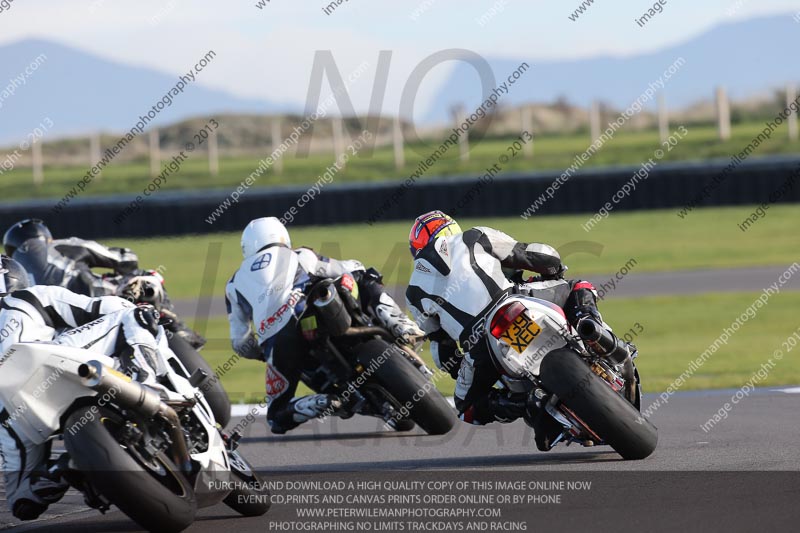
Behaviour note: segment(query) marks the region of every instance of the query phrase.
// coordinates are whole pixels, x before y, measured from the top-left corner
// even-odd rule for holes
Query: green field
[[[563,216],[538,216],[525,221],[518,217],[502,219],[460,219],[463,228],[486,225],[503,230],[522,241],[545,242],[559,248],[573,278],[616,272],[632,258],[637,262],[631,271],[642,272],[789,264],[798,259],[800,240],[797,230],[798,208],[792,204],[771,206],[767,215],[744,233],[736,225],[752,212],[752,206],[695,210],[687,219],[679,219],[672,210],[612,214],[587,234],[581,227],[589,215]],[[130,247],[138,252],[143,267],[153,268],[163,264],[168,289],[174,298],[193,298],[223,293],[225,283],[242,262],[238,234],[214,234],[174,239],[161,238],[132,242],[128,240],[113,243]],[[323,253],[340,258],[356,258],[383,271],[386,284],[405,284],[410,276],[411,260],[406,239],[411,221],[379,224],[370,227],[365,224],[290,229],[294,246],[310,246]],[[204,273],[216,273],[204,284]]]
[[[646,392],[662,392],[688,368],[689,362],[694,360],[714,342],[759,295],[755,293],[703,294],[702,299],[692,296],[654,297],[631,299],[612,299],[601,304],[604,317],[621,336],[631,328],[644,331],[632,340],[641,352],[637,362]],[[800,328],[797,311],[800,306],[800,292],[787,292],[776,295],[721,348],[708,359],[683,386],[681,390],[741,387],[770,358],[776,349],[782,349],[781,342]],[[241,359],[221,380],[235,402],[259,400],[264,395],[264,363]],[[226,319],[214,319],[209,323],[208,336],[214,339],[203,352],[215,368],[231,356]],[[760,386],[795,385],[800,383],[800,358],[797,353],[787,353]],[[455,383],[446,376],[437,383],[442,392],[450,396]],[[432,365],[427,347],[422,356]],[[800,346],[793,349],[800,353]]]
[[[602,283],[591,274],[615,272],[633,258],[638,262],[629,271],[644,272],[765,265],[788,265],[799,259],[800,241],[797,231],[798,213],[796,205],[771,206],[768,215],[743,234],[736,225],[753,210],[750,206],[698,210],[682,221],[673,210],[614,214],[588,234],[580,228],[587,216],[544,216],[525,221],[519,218],[462,220],[463,227],[482,224],[505,230],[520,239],[549,242],[562,249],[572,277],[586,277]],[[621,335],[638,322],[644,330],[634,341],[641,349],[639,363],[647,392],[662,391],[740,315],[758,295],[748,293],[717,294],[606,300],[602,305],[604,316]],[[195,298],[199,295],[220,294],[228,277],[240,265],[239,237],[235,233],[174,239],[155,239],[138,242],[118,242],[137,249],[145,266],[165,265],[168,289],[175,298]],[[689,380],[683,389],[741,386],[800,324],[796,312],[800,302],[800,293],[779,293]],[[408,223],[392,223],[373,226],[359,225],[291,230],[295,245],[306,244],[340,257],[354,257],[385,270],[388,284],[405,284],[409,278],[411,261],[406,242]],[[243,359],[222,380],[237,401],[256,399],[263,391],[263,364]],[[205,352],[215,367],[231,357],[226,319],[219,317],[209,321],[206,332],[211,341]],[[786,357],[761,385],[800,384],[800,357]],[[217,271],[212,283],[200,290],[205,270]],[[220,261],[206,266],[206,256],[221,251]],[[452,381],[445,379],[440,382],[444,393],[452,394]],[[566,244],[576,252],[567,254]]]
[[[209,175],[206,154],[200,150],[191,154],[178,173],[168,178],[165,190],[216,188],[235,189],[259,164],[259,157],[223,158],[220,162],[220,176]],[[688,126],[689,134],[665,155],[663,161],[698,160],[716,157],[729,157],[743,148],[764,128],[763,122],[734,125],[732,139],[723,142],[718,140],[716,129],[710,126]],[[62,198],[87,171],[87,167],[45,167],[45,181],[40,187],[32,187],[31,168],[18,168],[4,173],[0,185],[0,196],[4,201],[37,198]],[[523,172],[547,170],[563,171],[573,163],[575,157],[585,151],[591,142],[588,133],[581,134],[535,137],[533,159],[519,155],[503,166],[503,172]],[[431,155],[434,145],[409,145],[406,149],[406,169],[395,169],[392,147],[377,149],[370,158],[357,156],[335,177],[335,182],[363,182],[408,177],[416,168],[418,163]],[[621,131],[585,164],[585,168],[610,165],[638,165],[652,156],[655,149],[659,148],[658,134],[654,131]],[[496,163],[501,155],[510,155],[506,148],[513,139],[494,139],[473,144],[469,161],[463,162],[458,159],[458,149],[452,148],[425,176],[477,174]],[[111,164],[104,170],[102,178],[91,183],[84,195],[100,195],[127,193],[139,194],[150,182],[149,165],[145,158],[136,162]],[[313,183],[334,161],[333,155],[316,154],[304,159],[287,158],[281,176],[270,170],[258,180],[256,187],[276,185],[296,185]],[[779,128],[770,139],[759,147],[753,157],[775,154],[797,153],[800,149],[797,143],[789,142],[785,124]],[[44,157],[47,162],[47,148],[45,144]],[[263,157],[270,151],[265,147]]]

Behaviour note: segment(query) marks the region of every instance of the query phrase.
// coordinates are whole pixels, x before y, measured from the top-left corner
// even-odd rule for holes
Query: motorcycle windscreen
[[[566,321],[549,306],[532,299],[522,298],[512,298],[526,305],[526,310],[516,317],[499,339],[489,333],[487,337],[494,356],[504,373],[513,378],[529,378],[538,376],[542,360],[547,353],[567,345],[562,333],[566,326]],[[486,325],[489,332],[491,321],[497,310],[487,318]],[[503,302],[503,306],[509,304],[513,299],[509,299]]]

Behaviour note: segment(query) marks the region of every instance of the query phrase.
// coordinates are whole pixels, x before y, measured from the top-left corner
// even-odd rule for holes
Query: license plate
[[[500,338],[504,340],[518,353],[522,354],[539,334],[542,328],[533,320],[527,316],[527,313],[521,313]]]

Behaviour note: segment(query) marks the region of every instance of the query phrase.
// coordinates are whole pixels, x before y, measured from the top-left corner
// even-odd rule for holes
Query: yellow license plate
[[[540,326],[533,320],[528,317],[526,313],[521,313],[501,337],[504,340],[517,352],[521,354],[525,351],[541,331]]]

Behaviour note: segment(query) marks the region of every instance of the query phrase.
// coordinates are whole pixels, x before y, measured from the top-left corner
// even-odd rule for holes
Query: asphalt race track
[[[659,429],[659,445],[654,455],[643,461],[625,462],[609,447],[588,448],[559,446],[547,454],[536,451],[532,430],[523,423],[477,427],[460,424],[447,436],[429,437],[416,430],[406,435],[388,431],[379,420],[360,418],[307,423],[284,437],[268,434],[262,412],[243,433],[242,450],[266,480],[284,476],[315,480],[335,480],[356,471],[375,479],[414,478],[431,471],[441,479],[464,475],[477,480],[501,471],[504,477],[570,476],[614,485],[549,506],[519,507],[504,511],[503,519],[515,518],[528,523],[528,530],[552,529],[553,524],[566,524],[595,531],[619,531],[624,526],[650,531],[711,531],[796,530],[800,519],[800,464],[797,459],[800,388],[758,390],[736,405],[727,417],[707,432],[700,428],[731,398],[735,391],[706,391],[680,392],[651,412],[650,419]],[[641,274],[630,273],[608,295],[618,297],[744,290],[761,291],[786,269],[782,267]],[[80,532],[139,531],[136,525],[116,510],[104,516],[83,506],[81,495],[72,491],[40,521],[23,525],[13,523],[0,491],[0,530]],[[295,507],[276,504],[264,518],[242,518],[222,504],[201,511],[199,519],[188,531],[201,533],[235,527],[237,532],[269,532],[269,521],[298,520]],[[198,302],[178,302],[178,313],[189,316],[197,312]],[[212,301],[211,316],[224,315],[224,302]],[[793,279],[782,290],[800,290],[800,283]],[[657,399],[657,395],[646,395],[643,412]],[[590,276],[598,286],[612,276]],[[236,405],[235,415],[243,416],[248,410]],[[233,419],[231,428],[242,419]]]
[[[375,479],[414,479],[420,475],[442,479],[458,476],[479,481],[499,472],[508,479],[590,479],[597,487],[585,494],[567,494],[559,504],[512,507],[502,517],[528,522],[528,530],[544,530],[560,524],[600,531],[619,531],[622,525],[647,531],[713,531],[796,530],[800,517],[800,466],[797,461],[799,388],[759,389],[733,407],[728,417],[707,432],[700,428],[736,391],[683,392],[675,394],[649,417],[659,429],[660,439],[656,453],[644,461],[625,462],[609,447],[588,448],[559,446],[547,454],[536,451],[531,430],[522,422],[476,427],[460,424],[447,436],[429,437],[417,431],[401,435],[384,429],[378,420],[359,418],[309,423],[282,437],[268,434],[262,415],[246,429],[241,448],[266,479],[336,480],[353,474],[340,471],[356,471]],[[64,503],[53,508],[58,515],[11,530],[79,532],[138,531],[135,525],[116,510],[104,516],[92,511],[81,511],[79,494],[69,493]],[[276,504],[264,518],[241,518],[223,505],[201,511],[199,519],[188,532],[215,532],[227,527],[238,532],[270,532],[269,521],[298,520],[295,507]],[[650,406],[657,396],[647,395],[643,406]],[[8,520],[9,514],[0,514],[0,522]]]

